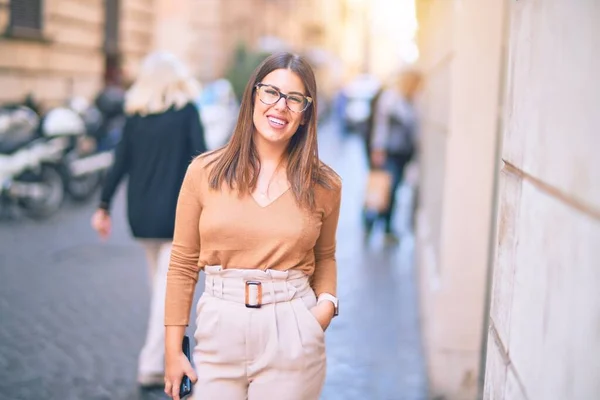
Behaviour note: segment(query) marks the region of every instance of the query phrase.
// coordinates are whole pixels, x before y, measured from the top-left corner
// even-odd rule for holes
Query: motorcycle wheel
[[[47,165],[43,165],[37,178],[36,181],[44,187],[44,195],[37,199],[20,199],[18,202],[25,215],[33,219],[42,219],[47,218],[56,213],[61,207],[64,197],[64,188],[62,179],[58,170],[52,166]]]
[[[96,172],[75,178],[75,177],[66,176],[64,185],[66,191],[71,198],[76,201],[81,202],[88,200],[95,192],[101,183],[103,174],[100,172]]]

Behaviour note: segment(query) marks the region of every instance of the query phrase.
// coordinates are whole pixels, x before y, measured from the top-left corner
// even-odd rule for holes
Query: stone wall
[[[600,397],[600,338],[598,328],[600,313],[600,209],[600,112],[600,48],[599,3],[593,0],[531,0],[510,3],[510,47],[502,169],[500,177],[498,248],[495,263],[486,377],[485,400],[594,400]]]

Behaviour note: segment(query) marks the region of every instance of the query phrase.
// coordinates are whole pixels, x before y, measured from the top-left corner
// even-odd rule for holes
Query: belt
[[[310,294],[314,295],[307,275],[300,271],[295,270],[285,271],[249,269],[224,269],[220,266],[206,266],[204,269],[206,274],[205,289],[206,294],[225,300],[244,304],[248,308],[261,308],[263,305],[288,301]]]

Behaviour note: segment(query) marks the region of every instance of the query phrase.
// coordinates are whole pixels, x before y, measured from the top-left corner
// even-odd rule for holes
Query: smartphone
[[[192,390],[192,384],[190,379],[188,376],[184,375],[181,382],[179,393],[179,397],[182,399],[190,394]],[[182,351],[191,363],[191,358],[190,343],[189,336],[185,335],[182,342]]]

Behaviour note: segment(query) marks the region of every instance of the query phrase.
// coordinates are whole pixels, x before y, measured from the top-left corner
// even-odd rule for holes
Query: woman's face
[[[292,112],[286,105],[286,99],[282,97],[276,103],[269,105],[261,101],[258,90],[255,90],[253,121],[256,131],[260,138],[268,142],[275,144],[287,143],[296,132],[300,124],[303,124],[303,114],[307,111],[301,112]],[[264,87],[260,90],[268,90],[269,93],[274,93],[273,88],[286,95],[290,94],[301,95],[307,96],[304,85],[300,77],[295,73],[288,69],[277,69],[266,75],[260,83],[272,87]]]

